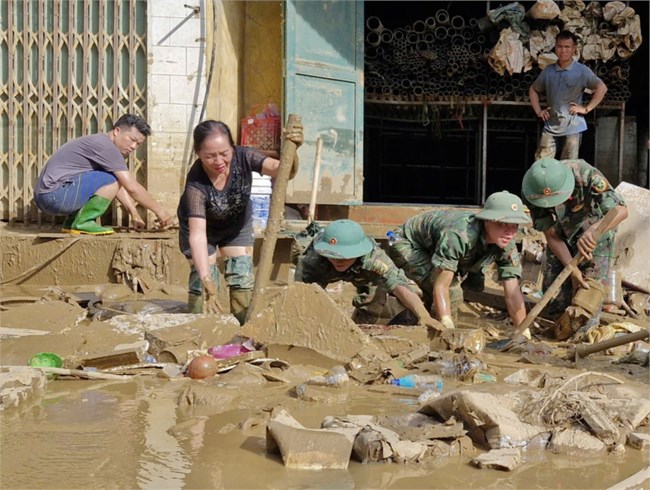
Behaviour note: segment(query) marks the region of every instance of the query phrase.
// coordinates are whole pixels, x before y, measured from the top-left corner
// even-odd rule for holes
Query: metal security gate
[[[0,133],[0,172],[3,178],[0,193],[0,219],[7,221],[42,222],[41,214],[33,203],[33,188],[39,173],[51,154],[66,141],[80,136],[110,130],[113,121],[128,111],[146,117],[146,0],[1,0],[0,5],[0,75],[0,114],[2,126]],[[139,182],[145,184],[146,174],[144,164],[145,151],[144,146],[129,158],[128,165]],[[114,221],[119,218],[114,210]]]

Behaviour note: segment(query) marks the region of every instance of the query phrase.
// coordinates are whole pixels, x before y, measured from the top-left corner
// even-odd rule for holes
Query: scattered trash
[[[418,365],[420,368],[447,377],[451,377],[459,379],[463,381],[470,379],[481,369],[486,369],[485,364],[479,359],[470,355],[464,354],[455,354],[451,356],[443,356],[447,353],[440,353],[443,354],[440,358],[430,362]]]
[[[506,471],[512,471],[521,465],[522,459],[521,449],[517,448],[510,448],[506,449],[493,449],[472,459],[471,464],[480,468],[488,468]]]
[[[194,358],[189,364],[187,372],[190,378],[195,379],[203,379],[211,377],[217,374],[218,365],[213,357],[208,355],[202,355]]]
[[[28,364],[31,367],[39,368],[44,367],[48,367],[61,368],[63,365],[63,360],[57,354],[49,352],[41,352],[36,354],[29,359]]]
[[[472,379],[473,383],[492,383],[497,381],[497,379],[494,375],[487,373],[483,373],[479,372],[474,375]]]
[[[418,404],[423,404],[427,403],[435,398],[439,397],[441,394],[441,392],[435,389],[430,389],[425,391],[420,395],[419,396],[417,400]]]
[[[650,351],[644,350],[636,350],[612,362],[619,364],[638,364],[645,367],[649,365],[650,361]]]
[[[391,380],[391,384],[402,387],[413,388],[415,387],[420,388],[424,388],[430,390],[434,390],[441,392],[443,389],[444,382],[439,376],[422,374],[418,375],[414,374]]]
[[[438,350],[450,350],[454,352],[465,352],[473,354],[478,354],[482,352],[485,346],[485,335],[482,329],[466,329],[454,328],[436,332],[430,343],[430,349],[435,351]]]
[[[293,418],[285,409],[275,408],[272,413],[267,428],[267,436],[266,440],[267,452],[280,454],[284,463],[287,468],[307,470],[340,469],[347,469],[349,462],[354,440],[354,430],[335,428],[312,429],[306,428]]]
[[[209,354],[218,359],[224,359],[239,355],[255,350],[252,340],[248,340],[240,344],[227,344],[219,346],[213,346],[208,349],[208,354]]]
[[[330,386],[339,387],[349,382],[349,377],[346,370],[343,366],[334,366],[329,372],[322,376],[316,376],[309,379],[307,383],[311,385],[322,386]]]

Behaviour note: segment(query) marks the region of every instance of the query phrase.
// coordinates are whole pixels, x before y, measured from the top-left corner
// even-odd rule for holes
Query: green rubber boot
[[[110,227],[103,227],[97,224],[95,220],[103,215],[110,205],[112,200],[99,196],[93,195],[87,203],[78,211],[70,228],[69,233],[74,234],[101,235],[114,234],[114,230]]]
[[[70,233],[72,228],[73,223],[77,213],[73,213],[73,214],[67,216],[63,224],[62,223],[61,231],[65,233]]]

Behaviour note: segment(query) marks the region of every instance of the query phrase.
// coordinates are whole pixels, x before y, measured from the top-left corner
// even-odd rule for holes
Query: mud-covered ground
[[[349,289],[334,286],[329,292],[339,306],[334,314],[318,294],[306,298],[302,306],[288,295],[268,298],[269,305],[247,330],[240,331],[230,317],[195,316],[188,323],[203,334],[195,350],[226,343],[238,333],[255,331],[274,347],[264,353],[270,357],[284,357],[285,363],[271,364],[264,374],[259,366],[242,362],[234,369],[201,381],[182,376],[166,379],[155,365],[129,371],[130,379],[87,380],[64,376],[47,380],[45,389],[17,405],[1,412],[0,488],[325,488],[608,488],[649,466],[649,454],[625,444],[596,453],[555,454],[547,449],[524,449],[520,466],[510,472],[476,468],[469,460],[488,449],[478,444],[462,455],[429,457],[405,464],[350,461],[346,470],[299,470],[286,468],[280,455],[267,451],[267,427],[272,409],[284,408],[305,427],[318,429],[326,416],[414,414],[423,405],[422,390],[394,387],[380,381],[388,375],[379,371],[373,384],[364,384],[353,378],[340,387],[312,387],[307,396],[296,391],[308,378],[325,374],[332,365],[345,362],[335,357],[354,350],[355,342],[366,342],[395,360],[427,343],[427,333],[418,327],[365,327],[349,332],[348,345],[341,347],[348,332],[340,327],[339,315],[349,315]],[[143,352],[143,331],[178,327],[189,320],[178,309],[186,297],[182,287],[133,296],[112,284],[80,287],[50,288],[28,286],[1,288],[2,297],[14,299],[3,303],[0,347],[3,365],[25,365],[33,353],[44,351],[55,352],[65,359],[65,367],[75,368],[86,359],[104,355],[116,348]],[[536,342],[518,352],[502,353],[487,347],[471,355],[483,362],[482,373],[494,376],[497,382],[480,384],[479,390],[501,398],[504,378],[522,369],[532,370],[565,380],[590,371],[611,375],[647,398],[648,368],[632,364],[612,364],[617,355],[595,355],[576,363],[565,358],[567,344]],[[460,329],[483,329],[486,342],[506,337],[509,329],[501,314],[468,304],[461,314]],[[444,376],[443,394],[476,386],[474,377]],[[385,360],[377,365],[392,368],[394,377],[419,370],[432,358],[422,358],[412,367]],[[321,346],[321,352],[283,347],[274,334],[298,344]],[[300,330],[292,341],[287,330],[294,322]],[[648,433],[647,416],[636,431]],[[637,488],[648,488],[649,480],[637,479]],[[72,297],[90,299],[84,309]],[[87,318],[89,307],[96,317]],[[33,301],[46,295],[47,301]]]

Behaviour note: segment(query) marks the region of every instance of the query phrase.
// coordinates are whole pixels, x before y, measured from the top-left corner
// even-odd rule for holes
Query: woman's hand
[[[301,122],[299,122],[289,126],[285,128],[285,138],[294,143],[298,148],[302,145],[304,141],[303,126]]]
[[[217,294],[217,290],[216,286],[210,277],[205,277],[201,279],[203,294],[203,313],[221,314],[224,311],[218,301]]]

